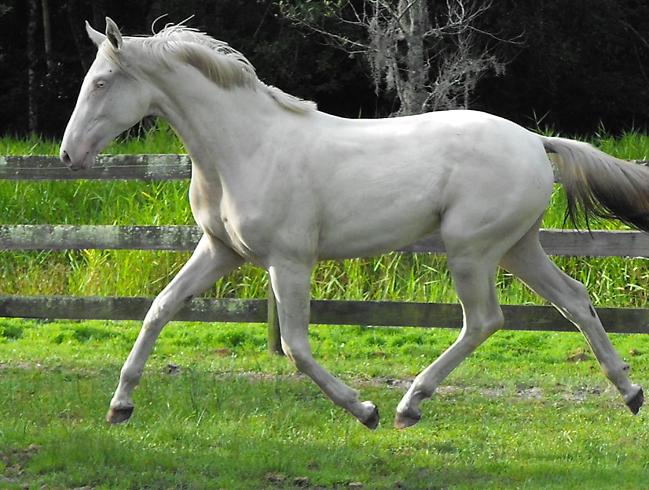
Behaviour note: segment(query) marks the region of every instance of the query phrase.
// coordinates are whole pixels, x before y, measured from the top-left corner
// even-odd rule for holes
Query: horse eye
[[[105,84],[105,81],[101,80],[100,80],[96,82],[95,85],[96,88],[104,88]]]

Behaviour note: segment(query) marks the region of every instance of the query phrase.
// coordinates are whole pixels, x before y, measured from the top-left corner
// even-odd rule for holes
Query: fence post
[[[268,343],[268,350],[271,355],[284,355],[281,344],[280,328],[279,323],[276,300],[272,287],[269,280],[268,289],[267,311],[268,319],[267,335]]]

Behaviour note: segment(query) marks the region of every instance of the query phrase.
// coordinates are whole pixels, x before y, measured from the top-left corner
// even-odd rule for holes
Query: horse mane
[[[316,109],[316,104],[288,94],[273,86],[267,85],[258,79],[254,66],[243,54],[229,46],[226,42],[217,40],[206,34],[195,29],[187,27],[181,24],[176,25],[170,24],[152,36],[141,38],[134,38],[142,41],[143,46],[147,49],[163,63],[168,65],[170,57],[194,67],[204,76],[217,85],[227,89],[233,87],[245,87],[254,90],[260,89],[266,93],[277,103],[286,110],[298,113],[305,113]],[[119,64],[118,55],[109,43],[102,43],[113,53],[106,53],[111,59]]]

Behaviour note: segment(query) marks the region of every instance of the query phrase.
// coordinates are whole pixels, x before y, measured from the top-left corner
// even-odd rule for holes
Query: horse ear
[[[106,36],[98,31],[92,28],[88,21],[86,20],[85,24],[87,33],[89,37],[92,41],[97,47],[106,39]]]
[[[121,33],[115,22],[110,18],[106,16],[106,37],[115,49],[120,49],[123,41]]]

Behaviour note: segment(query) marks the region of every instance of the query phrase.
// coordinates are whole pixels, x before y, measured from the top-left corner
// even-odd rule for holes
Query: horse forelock
[[[149,37],[130,37],[126,40],[135,42],[125,42],[125,46],[137,46],[145,52],[139,54],[147,58],[138,56],[139,60],[149,58],[168,66],[175,60],[189,65],[197,69],[201,74],[214,83],[223,88],[244,87],[254,90],[259,88],[264,91],[281,106],[294,112],[305,112],[315,109],[315,104],[290,95],[274,87],[266,85],[258,79],[254,66],[244,55],[223,41],[217,40],[198,30],[181,25],[168,25],[163,29]],[[124,68],[119,51],[108,42],[104,42],[100,49],[113,63]]]

